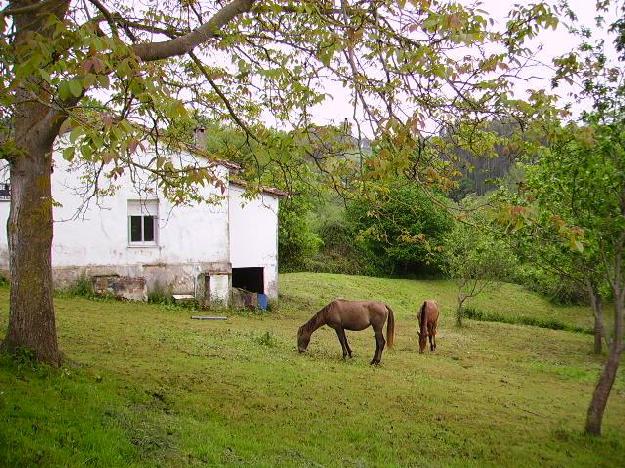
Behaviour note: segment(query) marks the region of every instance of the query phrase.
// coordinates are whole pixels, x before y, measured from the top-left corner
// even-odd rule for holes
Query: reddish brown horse
[[[425,349],[428,337],[429,337],[430,346],[430,350],[433,351],[436,349],[436,341],[437,323],[439,315],[439,309],[437,303],[433,300],[426,300],[421,307],[419,314],[419,330],[418,334],[419,338],[419,352],[422,353]]]
[[[350,301],[338,299],[328,304],[318,312],[307,322],[299,328],[297,336],[298,352],[306,352],[312,333],[323,325],[327,325],[335,330],[342,349],[344,360],[347,356],[352,357],[352,352],[347,341],[345,330],[360,331],[372,326],[375,333],[376,348],[374,356],[370,364],[379,364],[385,343],[392,348],[394,339],[394,314],[390,307],[384,303],[371,301]],[[386,342],[383,335],[383,324],[387,322]]]

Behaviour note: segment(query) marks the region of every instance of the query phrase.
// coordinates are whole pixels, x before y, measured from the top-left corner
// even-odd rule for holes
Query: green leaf
[[[58,91],[59,98],[62,100],[66,100],[71,96],[71,92],[69,87],[69,83],[68,81],[64,81],[59,84]]]
[[[89,73],[83,78],[83,85],[84,89],[87,89],[94,85],[96,81],[96,75]]]
[[[77,126],[72,129],[72,130],[70,134],[70,141],[71,143],[75,143],[79,137],[83,134],[83,129],[81,126]]]
[[[75,147],[73,146],[72,146],[65,148],[63,151],[63,158],[68,161],[74,160],[73,159],[75,155]]]
[[[106,75],[98,75],[97,78],[97,82],[99,86],[103,88],[107,88],[110,87],[110,80],[108,76]]]
[[[73,79],[69,81],[68,86],[69,86],[69,90],[74,97],[80,97],[83,91],[83,86],[81,80],[77,79]]]

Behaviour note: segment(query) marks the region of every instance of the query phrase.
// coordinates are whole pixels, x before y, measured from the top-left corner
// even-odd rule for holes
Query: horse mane
[[[426,305],[427,302],[425,300],[422,306],[421,307],[420,322],[419,324],[421,333],[423,331],[426,325],[426,315],[425,311]]]
[[[306,332],[310,332],[314,331],[317,327],[317,325],[320,315],[324,312],[329,308],[331,304],[329,304],[325,306],[311,317],[302,327]]]

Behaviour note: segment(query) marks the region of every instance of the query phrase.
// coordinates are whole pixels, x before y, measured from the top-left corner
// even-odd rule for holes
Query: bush
[[[346,207],[337,200],[320,201],[304,196],[294,197],[281,203],[279,218],[279,252],[280,272],[306,271],[366,275],[393,275],[436,274],[440,272],[440,244],[443,237],[453,224],[452,218],[444,207],[448,200],[441,196],[428,195],[419,185],[407,180],[396,181],[378,189],[378,196],[368,193],[350,201]]]
[[[94,292],[92,282],[90,278],[85,275],[81,275],[76,281],[66,288],[62,288],[58,290],[58,294],[68,297],[81,297],[91,299],[98,297]]]
[[[486,312],[467,306],[464,310],[463,314],[464,318],[480,321],[484,321],[523,325],[534,326],[547,329],[568,331],[587,334],[593,334],[593,330],[581,327],[568,325],[555,319],[539,319],[527,316],[504,316],[498,313]]]
[[[329,273],[335,273],[357,275],[376,274],[375,269],[368,267],[364,254],[358,248],[354,241],[356,234],[353,227],[346,218],[345,210],[342,210],[332,216],[323,218],[318,221],[318,234],[322,241],[322,248],[314,257],[307,260],[306,265],[306,271]]]
[[[440,253],[440,246],[445,235],[453,227],[453,221],[445,206],[448,202],[444,197],[426,193],[418,184],[407,181],[398,181],[389,185],[385,195],[376,197],[374,201],[366,197],[352,201],[347,207],[347,220],[353,226],[352,231],[357,236],[352,241],[362,254],[362,261],[377,274],[403,275],[410,274],[428,274],[440,272],[443,258]]]
[[[295,197],[284,200],[281,204],[279,212],[279,231],[278,250],[280,271],[287,272],[305,270],[307,262],[316,255],[322,244],[320,237],[314,232],[310,217],[310,202],[304,197]]]
[[[148,303],[151,303],[167,305],[173,305],[175,302],[173,298],[172,294],[170,290],[166,290],[160,283],[156,283],[147,295],[147,299]]]

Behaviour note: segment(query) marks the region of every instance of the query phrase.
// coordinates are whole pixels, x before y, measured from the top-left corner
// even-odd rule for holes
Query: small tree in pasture
[[[602,42],[593,45],[584,34],[580,54],[572,53],[555,61],[558,69],[554,84],[563,79],[580,79],[583,85],[577,97],[592,102],[593,110],[584,114],[581,122],[563,126],[546,118],[536,122],[542,133],[542,146],[534,155],[534,162],[526,167],[527,182],[518,195],[518,203],[508,204],[503,219],[507,219],[509,233],[519,232],[526,240],[542,247],[537,250],[536,262],[551,263],[557,270],[559,257],[563,272],[569,272],[587,288],[596,322],[595,346],[597,347],[597,334],[603,334],[608,346],[608,355],[594,390],[586,415],[585,432],[600,435],[603,416],[625,346],[624,340],[625,304],[625,90],[623,83],[625,72],[622,67],[610,66]],[[614,303],[613,315],[614,325],[611,335],[606,334],[602,309],[601,290],[608,288]],[[623,23],[621,19],[611,26],[619,35],[615,41],[618,51],[623,51]],[[598,2],[598,6],[606,9],[610,2]]]
[[[456,325],[462,326],[465,302],[489,289],[496,288],[499,281],[506,278],[514,264],[514,257],[509,248],[504,242],[496,238],[485,224],[480,225],[457,222],[454,228],[445,238],[444,249],[447,273],[455,280],[458,287],[456,313]]]

